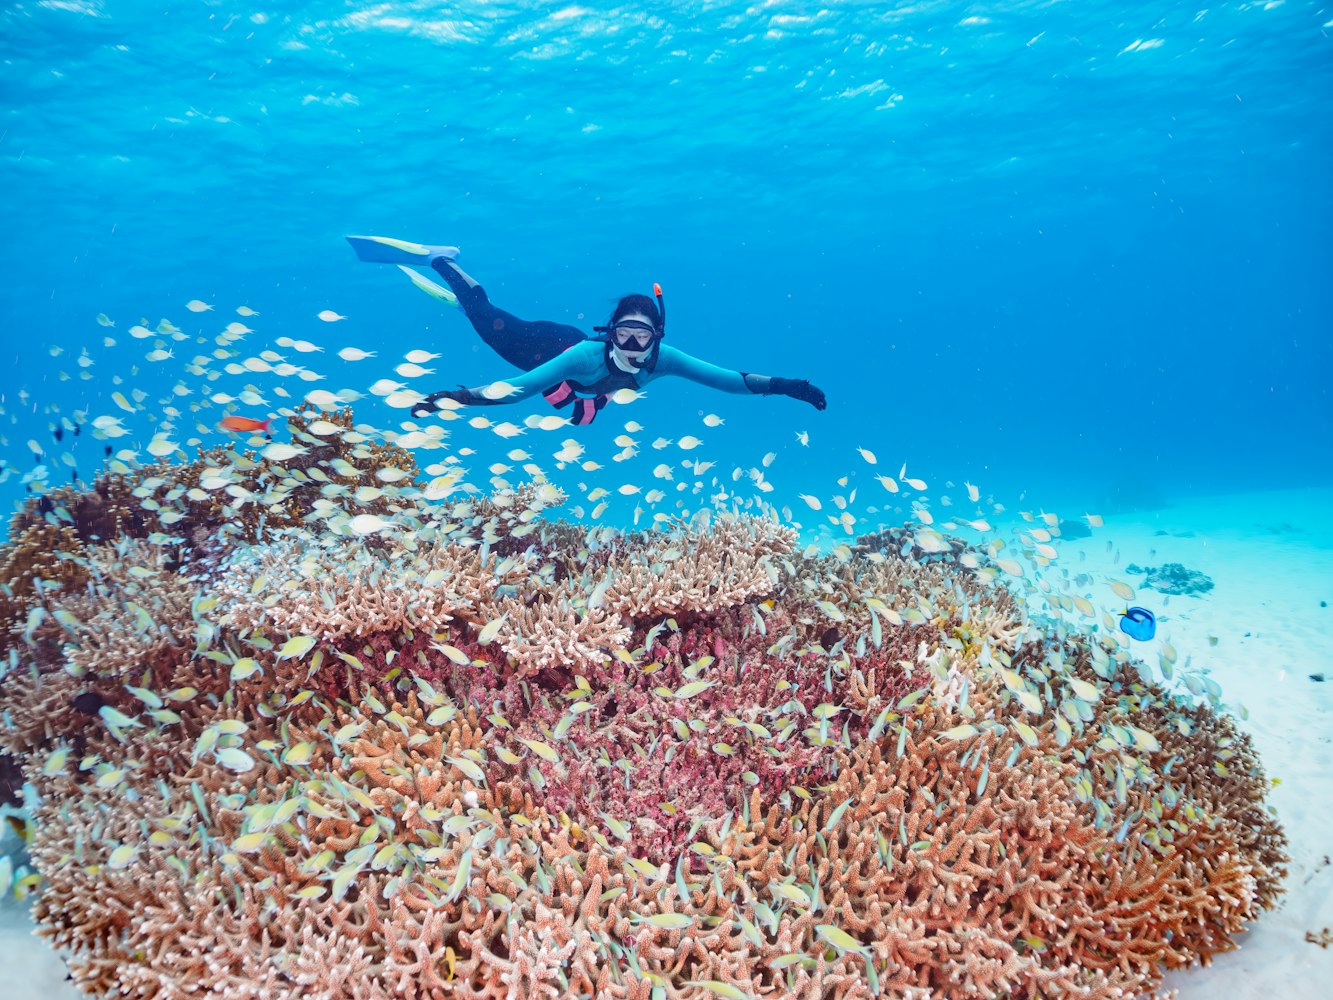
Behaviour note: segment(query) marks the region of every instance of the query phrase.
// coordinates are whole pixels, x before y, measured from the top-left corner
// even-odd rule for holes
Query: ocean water
[[[171,441],[177,461],[234,439],[216,426],[225,414],[279,418],[312,390],[356,395],[356,419],[389,434],[405,430],[406,411],[370,388],[388,378],[424,393],[517,375],[482,344],[460,312],[418,292],[394,266],[359,263],[342,237],[366,233],[462,247],[461,264],[511,313],[590,327],[604,322],[619,295],[664,286],[670,345],[726,368],[813,381],[828,394],[824,413],[787,398],[733,396],[665,378],[585,427],[544,431],[524,422],[554,412],[539,400],[484,411],[493,426],[446,422],[447,445],[479,486],[519,483],[530,460],[570,495],[559,516],[624,526],[737,500],[770,504],[814,540],[837,541],[953,506],[1007,529],[1018,510],[1101,516],[1207,508],[1211,496],[1246,493],[1232,526],[1209,524],[1219,536],[1273,532],[1275,560],[1297,531],[1259,508],[1265,495],[1328,488],[1333,258],[1333,9],[1297,1],[1200,6],[1174,3],[685,3],[650,5],[391,2],[259,5],[46,0],[0,9],[0,514],[76,477],[89,483],[107,460],[149,463],[154,439]],[[1192,527],[1155,512],[1135,523],[1134,552],[1198,554]],[[313,377],[224,370],[269,350]],[[1105,636],[1110,581],[1127,578],[1111,543],[1095,575]],[[1162,620],[1207,619],[1207,600],[1182,597]],[[1184,664],[1233,622],[1196,627]],[[395,373],[411,350],[433,353],[426,376]],[[597,468],[553,458],[572,439]],[[347,346],[376,356],[343,362]]]
[[[7,4],[0,14],[0,202],[4,208],[0,294],[7,507],[21,496],[33,439],[46,451],[51,484],[69,476],[44,411],[118,413],[108,399],[115,374],[149,394],[147,419],[193,357],[247,304],[256,349],[282,336],[323,344],[321,387],[363,389],[419,347],[440,354],[421,391],[512,376],[457,313],[418,293],[391,267],[358,264],[341,236],[361,232],[462,246],[462,263],[511,313],[592,327],[622,293],[664,285],[674,346],[728,368],[810,379],[829,395],[826,413],[783,398],[740,398],[668,381],[577,434],[605,452],[627,419],[674,440],[714,412],[727,423],[705,437],[712,458],[752,467],[769,450],[778,454],[769,479],[794,494],[800,474],[825,484],[857,466],[856,445],[874,450],[888,471],[976,482],[999,497],[1114,511],[1247,486],[1327,484],[1330,299],[1330,11],[1318,4],[1041,3],[545,5],[509,3],[155,4],[80,1]],[[129,327],[166,318],[191,336],[165,364],[144,361],[152,342],[130,338]],[[101,459],[102,445],[83,436],[70,455],[86,478]],[[347,344],[380,353],[353,367],[331,356]],[[469,446],[514,446],[464,427]],[[358,417],[385,423],[402,415],[363,407]],[[315,318],[325,308],[348,317],[332,327]],[[201,315],[183,308],[193,298],[215,306]],[[512,415],[548,412],[525,402]]]

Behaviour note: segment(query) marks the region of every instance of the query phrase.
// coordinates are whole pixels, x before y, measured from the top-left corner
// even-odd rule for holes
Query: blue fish
[[[1120,629],[1134,639],[1145,641],[1151,640],[1155,636],[1156,620],[1154,614],[1143,607],[1130,607],[1122,616],[1119,623]]]

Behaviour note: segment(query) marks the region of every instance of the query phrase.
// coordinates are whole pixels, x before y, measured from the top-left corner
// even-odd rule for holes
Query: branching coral
[[[1285,840],[1263,803],[1266,781],[1248,742],[1227,718],[1145,683],[1123,655],[1087,636],[1050,636],[960,548],[927,565],[866,545],[825,556],[799,554],[794,533],[770,519],[721,514],[645,534],[595,537],[530,515],[561,498],[542,486],[434,507],[405,493],[379,508],[364,537],[333,516],[325,533],[300,527],[322,495],[313,466],[261,473],[244,490],[287,491],[284,525],[254,523],[249,546],[207,532],[208,557],[186,539],[101,549],[78,537],[78,573],[62,587],[17,589],[26,622],[7,639],[18,666],[2,682],[12,724],[0,737],[40,795],[31,856],[44,878],[36,911],[43,934],[66,950],[81,989],[137,996],[689,998],[734,994],[771,997],[1119,996],[1152,991],[1166,969],[1210,959],[1281,892]]]
[[[282,635],[308,635],[331,639],[419,628],[430,631],[446,628],[456,619],[477,624],[488,619],[498,588],[511,585],[523,576],[522,561],[511,559],[501,568],[493,555],[484,563],[476,549],[434,542],[409,551],[355,538],[335,538],[321,546],[311,546],[305,538],[288,536],[270,544],[242,550],[226,563],[214,587],[228,626],[246,634],[256,630]]]

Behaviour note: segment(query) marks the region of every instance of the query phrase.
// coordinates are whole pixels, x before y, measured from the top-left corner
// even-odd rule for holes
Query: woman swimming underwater
[[[479,335],[498,355],[527,374],[510,382],[515,390],[498,400],[484,395],[484,387],[436,392],[412,408],[413,416],[424,417],[438,411],[444,399],[465,405],[497,405],[518,402],[539,393],[556,408],[573,405],[570,421],[578,426],[590,423],[612,394],[621,388],[637,389],[662,376],[678,376],[725,392],[789,396],[825,410],[825,394],[808,381],[751,374],[717,367],[664,344],[665,311],[660,286],[654,285],[655,299],[640,294],[621,298],[606,326],[593,328],[600,336],[591,338],[575,327],[546,321],[524,321],[492,305],[482,287],[456,265],[457,247],[423,245],[380,237],[350,236],[346,237],[362,261],[431,267],[443,278]],[[413,276],[419,286],[444,298],[444,290]]]

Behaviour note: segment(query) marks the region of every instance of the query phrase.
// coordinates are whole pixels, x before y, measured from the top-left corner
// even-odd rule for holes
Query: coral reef
[[[1126,651],[1092,635],[1054,633],[977,567],[985,555],[960,544],[917,553],[901,528],[825,555],[799,551],[795,532],[771,518],[718,511],[642,533],[594,532],[539,516],[564,497],[546,483],[438,504],[411,489],[361,495],[375,509],[328,507],[357,477],[329,483],[320,460],[280,473],[257,458],[237,490],[210,490],[217,466],[148,469],[118,494],[155,503],[117,542],[37,511],[2,552],[9,579],[1,744],[37,792],[30,845],[40,934],[68,952],[71,974],[82,991],[149,998],[612,997],[1116,997],[1153,992],[1166,970],[1209,961],[1282,892],[1285,838],[1263,801],[1268,782],[1248,740],[1224,714],[1145,682]],[[69,559],[44,560],[37,539],[55,535]],[[405,460],[354,440],[363,463]]]
[[[1152,588],[1166,594],[1197,596],[1211,591],[1214,586],[1212,579],[1200,571],[1188,569],[1182,563],[1166,563],[1159,567],[1140,567],[1132,563],[1126,567],[1128,572],[1144,575],[1143,586]]]

